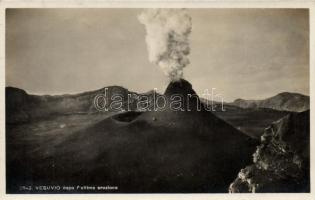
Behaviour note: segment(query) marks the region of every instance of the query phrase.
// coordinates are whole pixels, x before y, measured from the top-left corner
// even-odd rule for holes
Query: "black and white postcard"
[[[75,4],[44,2],[28,6],[25,0],[18,6],[5,1],[2,8],[3,14],[2,72],[3,72],[1,134],[3,150],[3,196],[21,198],[27,194],[35,198],[40,194],[52,195],[59,194],[58,198],[67,198],[74,194],[87,199],[86,194],[99,194],[98,198],[109,199],[107,195],[118,194],[123,196],[144,194],[151,195],[207,195],[201,197],[236,198],[235,193],[247,193],[237,197],[251,198],[267,193],[277,199],[293,196],[306,199],[312,197],[312,153],[311,112],[312,65],[311,51],[314,46],[312,20],[314,13],[311,2],[303,4],[275,4],[246,6],[242,4],[198,6],[198,2],[168,6],[156,4],[106,4],[102,5],[79,1]]]

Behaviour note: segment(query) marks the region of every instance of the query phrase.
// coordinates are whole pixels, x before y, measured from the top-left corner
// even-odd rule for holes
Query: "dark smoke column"
[[[188,38],[191,32],[192,26],[191,18],[188,14],[186,9],[145,9],[139,16],[139,21],[145,25],[147,35],[146,36],[146,41],[149,54],[149,61],[159,66],[163,71],[170,79],[172,81],[177,81],[183,78],[183,68],[187,66],[190,62],[189,63],[188,55],[190,51],[189,42]]]

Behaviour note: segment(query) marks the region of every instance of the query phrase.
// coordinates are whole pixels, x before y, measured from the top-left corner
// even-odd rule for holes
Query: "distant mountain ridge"
[[[251,100],[237,99],[233,102],[228,104],[230,105],[239,106],[237,107],[244,108],[267,108],[284,111],[298,112],[302,112],[308,110],[310,107],[310,101],[309,96],[304,95],[297,93],[283,92],[271,97],[266,99],[260,100]]]
[[[31,120],[35,119],[48,117],[53,115],[68,114],[88,114],[98,112],[93,103],[94,99],[97,95],[104,94],[104,88],[97,90],[90,91],[76,94],[54,95],[32,95],[21,89],[12,87],[6,87],[6,123],[13,123],[28,122]],[[120,86],[109,86],[107,91],[108,96],[118,95],[122,96],[124,100],[128,100],[128,93],[133,98],[137,93],[128,90]],[[129,105],[126,103],[128,102],[123,102],[122,109],[127,109],[128,106],[132,109],[136,109],[135,107],[137,102],[134,98]],[[142,94],[150,97],[152,96],[152,92]],[[107,104],[112,102],[109,98]]]
[[[6,87],[6,123],[14,123],[29,122],[30,120],[48,117],[53,115],[76,114],[89,114],[99,112],[95,107],[93,103],[95,96],[100,94],[104,94],[104,89],[108,88],[107,94],[111,97],[114,94],[122,96],[124,100],[128,100],[128,95],[131,94],[131,102],[124,101],[122,109],[127,110],[127,108],[136,111],[138,110],[137,105],[138,100],[134,98],[137,95],[143,95],[147,96],[150,102],[150,108],[153,105],[152,100],[153,96],[155,95],[153,91],[140,94],[130,91],[122,86],[109,86],[97,90],[89,91],[76,94],[52,95],[32,95],[21,89],[13,87]],[[231,103],[224,103],[223,107],[227,110],[249,109],[266,108],[283,111],[287,111],[300,112],[309,109],[309,97],[301,94],[285,92],[264,100],[250,100],[238,99]],[[222,104],[218,102],[213,102],[216,106],[215,112],[219,112]],[[204,99],[200,100],[205,103]]]

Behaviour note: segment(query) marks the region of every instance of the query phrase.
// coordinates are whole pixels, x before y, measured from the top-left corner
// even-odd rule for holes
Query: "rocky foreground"
[[[310,114],[309,110],[301,113],[294,113],[289,115],[274,123],[269,127],[265,131],[261,138],[261,142],[253,156],[253,164],[241,169],[235,181],[230,185],[229,189],[230,193],[248,192],[310,192],[310,161],[310,143],[309,145],[310,134],[309,120]]]

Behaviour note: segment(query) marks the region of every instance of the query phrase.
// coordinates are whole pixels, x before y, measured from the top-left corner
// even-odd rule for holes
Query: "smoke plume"
[[[149,54],[149,61],[159,66],[168,77],[173,81],[177,81],[183,77],[183,68],[189,64],[188,55],[190,51],[188,36],[189,37],[192,27],[191,17],[188,14],[186,9],[146,9],[138,17],[140,22],[145,25],[147,35],[146,36],[146,41]]]

